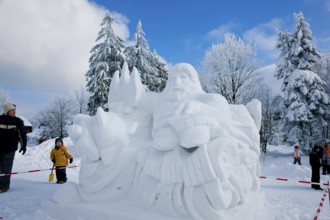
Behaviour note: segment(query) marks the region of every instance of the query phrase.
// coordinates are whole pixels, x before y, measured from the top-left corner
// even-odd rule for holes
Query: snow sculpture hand
[[[179,135],[180,137],[180,145],[185,148],[193,148],[205,144],[209,142],[211,137],[211,128],[218,126],[217,121],[213,118],[209,117],[207,114],[203,113],[203,110],[198,110],[202,112],[195,113],[190,113],[189,107],[187,110],[182,113],[182,117],[176,120],[172,120],[171,124]],[[198,103],[194,102],[197,107]],[[188,107],[191,103],[189,101]],[[192,108],[195,109],[197,108]]]
[[[209,142],[210,138],[210,128],[207,126],[197,126],[190,128],[183,132],[181,136],[181,140],[180,143],[182,147],[187,148],[191,148],[200,146]]]
[[[180,146],[179,138],[176,132],[172,126],[165,126],[153,132],[153,147],[159,150],[165,151],[174,149]]]

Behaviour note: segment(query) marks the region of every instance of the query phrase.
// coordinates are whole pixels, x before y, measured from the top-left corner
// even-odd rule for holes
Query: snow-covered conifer
[[[291,61],[292,65],[297,69],[306,70],[313,70],[313,66],[318,60],[321,57],[314,44],[311,29],[310,31],[310,26],[305,20],[302,12],[298,13],[294,13],[295,29],[292,35],[292,46],[290,51]]]
[[[282,89],[285,109],[284,110],[283,130],[286,135],[286,141],[291,144],[299,144],[306,150],[310,149],[314,140],[319,138],[320,133],[318,132],[325,124],[326,106],[329,103],[328,96],[324,91],[325,82],[313,71],[313,67],[320,55],[317,51],[312,38],[312,34],[309,28],[309,24],[305,21],[302,12],[294,14],[295,28],[292,34],[280,32],[277,45],[280,50],[280,57],[278,58],[277,67],[275,71],[275,75],[279,79],[283,79]],[[313,126],[316,124],[320,126]]]
[[[122,52],[124,47],[123,40],[117,36],[112,28],[113,19],[108,11],[105,16],[101,24],[101,29],[96,40],[97,44],[92,48],[91,52],[91,56],[89,60],[89,69],[87,73],[86,72],[87,89],[90,94],[88,102],[88,109],[89,113],[93,115],[98,107],[107,108],[108,98],[109,89],[113,75],[117,70],[121,71],[121,67],[124,61],[124,56]]]
[[[134,45],[126,47],[125,52],[126,61],[131,71],[135,66],[139,72],[141,76],[142,83],[149,89],[147,90],[159,92],[163,90],[165,86],[168,74],[168,72],[164,63],[160,59],[156,52],[152,53],[150,52],[149,45],[145,37],[145,33],[143,32],[142,25],[141,21],[139,21],[137,27],[135,35],[135,41]]]
[[[291,74],[291,73],[294,69],[293,64],[292,66],[290,58],[290,54],[289,52],[292,46],[292,37],[291,33],[285,32],[281,32],[278,34],[278,38],[276,46],[280,51],[280,54],[277,61],[275,72],[274,76],[278,78],[276,79],[281,79],[286,77]],[[283,86],[286,86],[286,83],[284,83]],[[281,88],[284,89],[286,88]]]
[[[316,64],[314,67],[314,70],[326,83],[325,91],[329,96],[330,92],[330,53],[326,54],[322,54],[320,59]]]

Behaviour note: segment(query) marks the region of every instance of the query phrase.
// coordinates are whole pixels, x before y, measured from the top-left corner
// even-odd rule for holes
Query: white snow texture
[[[78,185],[72,184],[65,185],[58,193],[71,192],[70,199],[55,195],[54,200],[57,205],[70,207],[73,201],[83,204],[99,202],[100,206],[120,202],[128,207],[133,203],[148,212],[156,213],[164,218],[227,220],[240,219],[243,215],[245,219],[254,219],[258,210],[264,206],[264,194],[260,192],[259,139],[259,132],[261,121],[261,104],[256,99],[246,105],[229,105],[225,98],[218,94],[203,93],[196,70],[189,64],[179,63],[172,68],[164,91],[160,93],[146,92],[141,82],[138,71],[134,69],[130,75],[127,65],[123,66],[120,78],[118,72],[113,79],[109,95],[109,112],[105,112],[99,107],[95,116],[77,115],[69,132],[73,145],[72,150],[81,157],[81,166]],[[127,213],[116,211],[116,219],[124,219]],[[139,216],[131,217],[128,219],[141,219]]]

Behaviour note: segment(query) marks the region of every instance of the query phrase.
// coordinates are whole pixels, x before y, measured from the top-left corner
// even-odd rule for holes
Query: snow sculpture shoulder
[[[235,213],[246,201],[249,195],[259,192],[259,134],[261,115],[260,101],[255,100],[245,106],[241,105],[229,105],[222,95],[216,94],[207,94],[202,90],[197,73],[191,65],[182,63],[175,65],[169,74],[167,85],[162,93],[145,92],[136,68],[129,76],[128,66],[124,64],[120,79],[118,74],[114,77],[109,95],[109,113],[99,109],[94,117],[77,115],[70,130],[70,136],[82,158],[79,190],[81,198],[86,201],[110,202],[114,200],[129,198],[138,201],[140,205],[154,210],[165,215],[186,217],[190,219],[235,219]]]

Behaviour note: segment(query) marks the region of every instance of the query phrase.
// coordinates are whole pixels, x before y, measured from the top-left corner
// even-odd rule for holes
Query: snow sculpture
[[[74,144],[76,151],[82,158],[80,175],[79,194],[84,201],[111,203],[113,201],[128,198],[139,202],[141,206],[146,207],[167,216],[180,216],[192,219],[235,219],[235,214],[251,195],[259,193],[259,132],[261,121],[261,106],[259,101],[255,100],[245,105],[229,105],[225,99],[220,94],[210,94],[203,92],[195,69],[189,64],[176,64],[170,72],[166,87],[162,93],[146,92],[140,80],[138,72],[135,68],[130,76],[127,64],[123,66],[121,77],[116,72],[109,95],[109,112],[105,112],[99,108],[95,116],[77,115],[70,130],[70,136]]]

